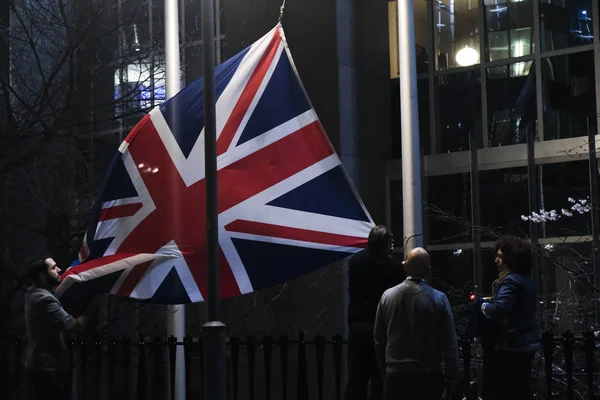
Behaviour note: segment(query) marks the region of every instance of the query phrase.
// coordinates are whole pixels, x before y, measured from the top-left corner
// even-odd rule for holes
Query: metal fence
[[[288,400],[343,399],[343,351],[345,343],[339,335],[327,338],[319,334],[310,340],[302,333],[292,341],[287,335],[276,338],[268,336],[258,339],[251,336],[244,339],[232,336],[228,342],[228,398],[232,400],[277,399]],[[73,400],[135,399],[162,400],[170,398],[174,375],[169,366],[174,364],[178,346],[184,346],[185,352],[187,399],[203,399],[203,357],[202,338],[187,338],[183,341],[140,338],[134,341],[127,338],[72,342],[70,348],[73,360],[71,394]],[[536,398],[592,400],[600,398],[596,348],[600,346],[599,339],[590,331],[578,337],[567,331],[561,336],[555,337],[548,333],[543,335],[541,351],[537,353],[533,371],[536,388]],[[10,338],[0,339],[0,385],[3,399],[29,399],[29,385],[24,366],[25,344]],[[470,341],[461,341],[460,346],[462,379],[455,394],[457,399],[478,399],[481,358]]]

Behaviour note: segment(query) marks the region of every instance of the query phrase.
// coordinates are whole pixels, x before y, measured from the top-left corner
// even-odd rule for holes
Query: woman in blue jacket
[[[499,272],[498,278],[493,282],[492,289],[493,296],[491,302],[483,302],[480,309],[488,321],[486,344],[484,348],[483,388],[483,400],[532,400],[532,365],[534,354],[539,346],[540,338],[536,320],[536,294],[535,283],[531,276],[532,254],[531,244],[528,240],[513,236],[505,236],[495,246],[495,262]]]

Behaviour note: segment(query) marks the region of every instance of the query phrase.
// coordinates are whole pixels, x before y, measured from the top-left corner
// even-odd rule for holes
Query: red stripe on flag
[[[218,156],[227,151],[240,125],[242,120],[248,111],[248,109],[254,98],[277,52],[277,50],[281,41],[281,37],[278,30],[276,30],[264,54],[258,63],[232,112],[223,129],[219,137],[216,146]]]
[[[143,276],[154,261],[155,260],[149,260],[133,267],[130,272],[124,280],[117,291],[115,295],[122,296],[130,296],[132,292],[135,288]]]
[[[296,228],[286,227],[278,225],[248,221],[236,220],[225,226],[226,231],[237,232],[265,236],[269,236],[301,241],[334,245],[348,247],[357,247],[362,248],[366,247],[367,241],[365,238],[355,237]]]
[[[142,203],[135,203],[133,204],[119,205],[102,209],[98,220],[99,222],[118,218],[127,217],[135,215],[142,207]]]
[[[299,130],[218,171],[219,189],[218,209],[222,212],[274,185],[286,179],[331,155],[334,151],[326,137],[319,122],[315,121]]]
[[[220,275],[229,278],[225,280],[221,280],[220,285],[220,296],[223,298],[233,297],[241,294],[238,286],[233,275],[230,265],[220,246],[219,249],[219,265]],[[205,297],[204,300],[208,302],[208,298]],[[203,294],[208,296],[208,291]],[[208,276],[206,280],[208,281]]]

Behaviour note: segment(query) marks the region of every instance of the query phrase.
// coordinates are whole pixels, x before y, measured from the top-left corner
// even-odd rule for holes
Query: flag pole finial
[[[286,0],[283,0],[282,4],[280,8],[280,13],[278,22],[281,23],[283,17],[285,6]]]

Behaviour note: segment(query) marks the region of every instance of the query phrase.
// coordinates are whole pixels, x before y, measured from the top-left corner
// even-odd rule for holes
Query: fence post
[[[288,400],[288,354],[289,340],[287,335],[282,335],[279,342],[280,346],[280,357],[281,369],[282,391],[282,400]]]
[[[588,400],[594,400],[594,388],[595,390],[594,381],[594,360],[595,346],[594,339],[595,339],[593,331],[586,331],[584,334],[584,348],[586,361],[586,371],[588,383]]]
[[[205,383],[204,376],[205,376],[204,371],[204,345],[203,343],[204,339],[203,335],[202,335],[198,337],[197,346],[198,344],[198,350],[200,361],[200,366],[199,364],[200,371],[200,375],[198,379],[201,383],[201,389],[199,394],[199,398],[202,400],[205,399],[204,395],[205,397],[204,387]]]
[[[69,338],[67,345],[68,356],[69,362],[68,377],[66,391],[66,399],[72,399],[73,375],[73,369],[75,365],[74,358],[74,342],[72,338]]]
[[[177,357],[177,338],[172,335],[168,339],[169,361],[169,366],[170,378],[169,376],[170,399],[173,400],[175,397],[175,377]]]
[[[144,337],[141,333],[139,336],[138,349],[138,369],[137,390],[138,400],[146,400],[146,387],[148,378],[147,377],[146,345]]]
[[[466,399],[471,399],[470,380],[471,382],[471,347],[472,343],[471,339],[465,339],[463,336],[462,341],[463,362],[464,372],[464,392]]]
[[[248,336],[246,340],[247,348],[248,366],[249,378],[248,376],[249,382],[249,399],[254,400],[255,396],[255,358],[256,342],[254,336]]]
[[[572,400],[574,392],[573,381],[573,335],[571,331],[567,331],[563,333],[563,343],[565,363],[565,368],[567,376],[567,399]]]
[[[307,368],[306,351],[305,334],[302,332],[300,332],[298,342],[298,359],[297,382],[297,400],[308,400],[308,385]]]
[[[96,379],[93,379],[95,385],[98,392],[98,398],[104,400],[104,398],[102,395],[103,389],[103,385],[106,381],[103,375],[102,360],[103,362],[103,341],[101,337],[96,337],[92,342],[94,352],[93,353],[95,358],[95,374],[91,375]]]
[[[153,399],[162,400],[162,394],[161,392],[163,388],[161,384],[161,377],[164,377],[164,372],[162,360],[162,339],[159,337],[155,337],[152,344],[152,363],[153,367],[152,386],[151,384],[152,392],[152,396],[148,396]]]
[[[324,372],[324,350],[326,341],[324,335],[319,335],[315,337],[315,344],[316,354],[317,368],[318,392],[318,396],[319,400],[323,400]]]
[[[124,371],[123,378],[123,391],[124,397],[128,397],[131,384],[129,379],[130,375],[131,367],[131,359],[130,348],[131,341],[129,337],[124,337],[119,339],[119,348],[118,354],[122,354],[123,360],[123,365]],[[110,397],[114,399],[114,395]],[[113,389],[114,392],[114,386]]]
[[[341,386],[342,364],[342,353],[343,337],[340,335],[334,335],[333,338],[333,356],[335,379],[335,386],[336,400],[341,400]]]
[[[184,345],[184,352],[185,374],[185,381],[186,399],[190,399],[194,398],[191,392],[192,388],[191,383],[191,362],[192,358],[191,354],[193,346],[193,341],[192,337],[185,336],[183,340],[184,342],[183,347]]]
[[[553,359],[554,339],[551,331],[546,331],[542,336],[542,344],[544,356],[545,365],[546,393],[547,400],[551,400],[553,396],[552,391],[552,383],[553,365],[552,363]]]
[[[238,386],[239,384],[238,379],[239,357],[239,337],[230,337],[231,355],[232,382],[233,390],[233,400],[238,400]]]
[[[266,400],[270,400],[271,396],[271,365],[272,345],[272,341],[271,336],[265,336],[263,339],[264,356],[265,370],[265,388]]]
[[[83,390],[87,387],[86,383],[87,373],[87,361],[88,355],[87,357],[88,349],[87,351],[88,342],[84,340],[81,340],[80,345],[80,373],[77,385],[77,399],[85,399],[86,395]]]
[[[0,340],[0,387],[6,388],[6,393],[12,393],[14,392],[10,386],[10,379],[8,379],[8,375],[9,371],[8,367],[10,363],[7,357],[7,351],[8,347],[6,342],[6,338],[2,337]]]

